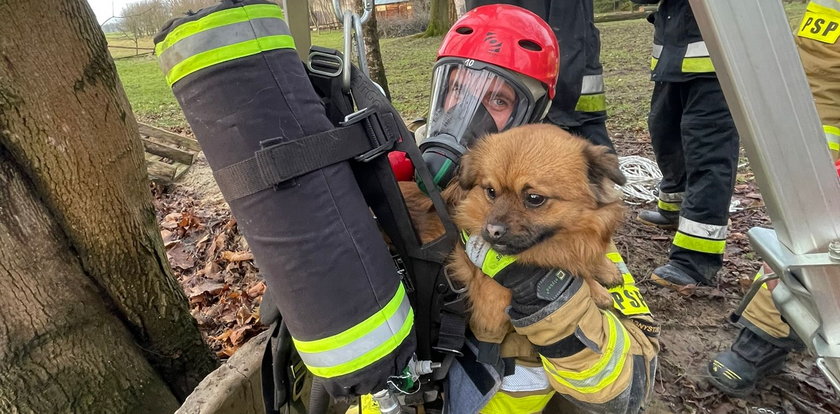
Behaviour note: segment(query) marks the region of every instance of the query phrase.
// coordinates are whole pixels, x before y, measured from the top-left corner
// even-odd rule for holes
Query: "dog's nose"
[[[485,230],[489,239],[493,241],[500,239],[506,232],[506,228],[504,225],[496,224],[486,224]]]

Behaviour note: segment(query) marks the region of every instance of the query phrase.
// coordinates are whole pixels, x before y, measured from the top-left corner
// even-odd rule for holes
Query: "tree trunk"
[[[83,269],[79,257],[75,256],[64,233],[33,187],[6,151],[0,147],[0,291],[0,371],[0,413],[49,413],[62,412],[85,413],[171,413],[179,407],[176,398],[147,361],[128,330],[112,311],[100,288]]]
[[[375,8],[371,12],[370,18],[363,26],[363,36],[366,48],[366,54],[365,58],[368,66],[370,78],[381,86],[389,100],[391,97],[386,76],[381,54]],[[356,0],[355,6],[359,13],[363,13],[365,0]]]
[[[452,23],[449,19],[449,4],[451,0],[430,0],[429,24],[422,37],[441,36],[447,32]]]
[[[55,253],[51,254],[64,265],[43,271],[34,255],[43,247],[35,240],[27,240],[21,252],[0,257],[0,282],[25,289],[19,292],[39,307],[50,310],[39,294],[61,294],[67,301],[85,304],[72,312],[64,312],[58,321],[45,312],[15,319],[4,309],[28,308],[12,295],[0,295],[0,325],[8,332],[17,332],[14,343],[0,341],[0,372],[27,367],[21,374],[33,381],[46,381],[50,372],[70,374],[64,367],[69,359],[80,371],[89,370],[103,376],[138,374],[145,370],[126,356],[104,358],[112,347],[144,358],[151,365],[148,378],[156,375],[179,401],[217,364],[189,313],[184,294],[172,274],[155,221],[138,130],[102,34],[85,0],[31,0],[22,2],[0,2],[0,84],[0,147],[6,154],[4,163],[18,169],[43,207],[43,214],[31,230],[59,234],[74,255],[73,262]],[[123,389],[139,387],[137,398],[156,400],[160,393],[143,391],[149,382],[92,382],[102,388],[97,392],[68,383],[53,384],[75,402],[110,398],[114,386]],[[68,348],[53,343],[63,337],[43,333],[73,330],[86,331],[93,329],[107,334],[99,340],[89,334],[89,345],[78,339]],[[7,391],[23,401],[40,398],[43,389],[12,381],[14,385],[0,387],[0,407]],[[21,190],[0,199],[0,212],[13,212],[2,204],[20,203]],[[53,359],[42,362],[26,349],[49,350]],[[18,217],[0,214],[0,224],[15,230]],[[74,263],[79,267],[76,277],[85,279],[83,283],[69,277]],[[122,322],[111,327],[98,319]],[[130,336],[135,345],[123,346]]]

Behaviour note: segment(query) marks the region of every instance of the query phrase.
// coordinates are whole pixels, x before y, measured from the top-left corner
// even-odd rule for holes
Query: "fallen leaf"
[[[195,257],[189,252],[188,252],[183,244],[180,244],[167,250],[167,256],[171,265],[171,266],[185,270],[190,269],[195,266]]]
[[[265,282],[261,281],[260,282],[248,288],[246,292],[247,295],[252,298],[255,298],[264,294],[266,287]]]
[[[226,261],[231,262],[238,262],[250,260],[254,258],[252,253],[248,251],[241,251],[235,252],[229,251],[225,251],[221,253],[221,258]]]
[[[212,295],[216,295],[220,293],[226,286],[224,283],[220,283],[215,281],[211,281],[207,280],[197,285],[190,289],[190,295],[189,293],[190,298],[202,295],[206,293]]]

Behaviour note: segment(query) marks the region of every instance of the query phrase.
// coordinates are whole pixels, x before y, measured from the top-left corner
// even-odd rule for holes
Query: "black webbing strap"
[[[262,142],[264,148],[255,152],[255,156],[215,171],[214,176],[220,189],[228,202],[271,188],[296,177],[353,158],[364,162],[376,157],[391,148],[397,139],[397,131],[392,114],[388,113],[380,115],[369,109],[365,109],[348,116],[343,126],[292,141],[277,143],[278,139],[270,139]]]
[[[467,323],[466,318],[466,304],[464,295],[458,295],[456,299],[443,305],[440,312],[440,324],[437,342],[434,347],[438,351],[460,355],[464,346],[465,338],[465,332]]]

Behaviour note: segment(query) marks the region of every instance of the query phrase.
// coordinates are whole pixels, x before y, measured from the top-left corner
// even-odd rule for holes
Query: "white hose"
[[[639,156],[624,156],[619,158],[619,167],[626,177],[627,181],[625,185],[620,187],[625,202],[632,205],[639,205],[654,201],[657,199],[655,192],[657,185],[662,180],[662,175],[656,163],[649,159]]]

